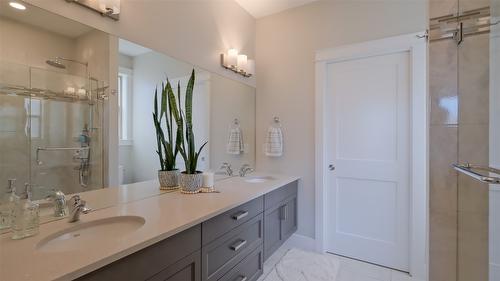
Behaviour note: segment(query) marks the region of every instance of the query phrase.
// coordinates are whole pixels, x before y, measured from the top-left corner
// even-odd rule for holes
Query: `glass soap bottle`
[[[16,194],[15,187],[15,183],[16,179],[8,179],[8,185],[7,190],[0,198],[0,230],[10,228],[12,223],[14,207],[19,198]]]
[[[12,224],[12,239],[16,240],[35,235],[38,233],[39,227],[39,205],[32,201],[31,194],[31,188],[30,184],[25,184],[25,192],[21,198],[21,199],[16,202],[14,209]]]

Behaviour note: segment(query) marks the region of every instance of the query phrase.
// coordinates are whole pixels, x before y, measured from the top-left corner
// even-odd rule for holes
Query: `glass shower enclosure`
[[[70,74],[65,71],[55,71],[9,62],[1,61],[0,66],[0,185],[2,190],[7,187],[8,179],[16,179],[16,186],[19,193],[26,183],[30,184],[34,199],[44,199],[54,191],[61,191],[66,194],[71,194],[103,187],[103,100],[105,99],[103,82],[86,75],[82,76]]]
[[[500,17],[498,0],[469,0],[437,1],[431,0],[431,6],[429,58],[431,109],[430,149],[431,213],[430,252],[430,280],[441,281],[489,281],[500,280],[500,169]]]

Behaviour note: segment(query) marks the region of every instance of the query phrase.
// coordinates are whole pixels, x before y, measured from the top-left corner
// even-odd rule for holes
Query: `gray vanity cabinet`
[[[200,251],[201,247],[201,226],[197,225],[191,228],[166,239],[112,263],[77,279],[83,281],[133,280],[134,281],[151,280],[160,281],[201,281],[201,275]]]
[[[265,195],[264,200],[265,209],[264,212],[264,261],[268,259],[297,229],[297,180]]]
[[[144,281],[255,281],[263,274],[263,262],[291,236],[297,230],[297,182],[293,182],[229,210],[184,231],[94,271],[77,279],[81,281],[100,281],[119,280]]]
[[[263,244],[263,196],[260,197],[226,212],[207,221],[202,224],[203,247],[202,248],[202,281],[237,280],[244,279],[248,281],[253,280],[251,276],[259,276],[262,272],[262,250],[260,252],[260,258],[250,258],[255,256],[254,252],[257,249],[262,249]],[[249,258],[253,262],[252,266],[246,265],[243,261]],[[227,279],[230,275],[237,275],[232,279]]]
[[[200,251],[198,251],[184,258],[172,265],[168,267],[152,277],[148,281],[201,281],[201,271],[200,273],[201,260],[200,259],[201,255]]]

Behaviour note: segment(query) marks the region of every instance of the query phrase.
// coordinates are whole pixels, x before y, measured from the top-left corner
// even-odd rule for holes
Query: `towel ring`
[[[279,117],[275,116],[273,119],[274,126],[279,127],[281,127],[281,122]]]

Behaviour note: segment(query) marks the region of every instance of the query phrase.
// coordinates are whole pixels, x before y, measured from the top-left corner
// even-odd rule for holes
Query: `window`
[[[118,113],[119,133],[120,145],[132,145],[131,122],[132,121],[131,114],[131,105],[132,89],[131,85],[132,79],[132,70],[125,68],[120,67],[118,75]]]
[[[25,98],[25,108],[29,118],[28,122],[30,122],[26,124],[26,131],[27,135],[29,129],[29,134],[31,138],[42,138],[42,102],[40,99],[32,98]]]

